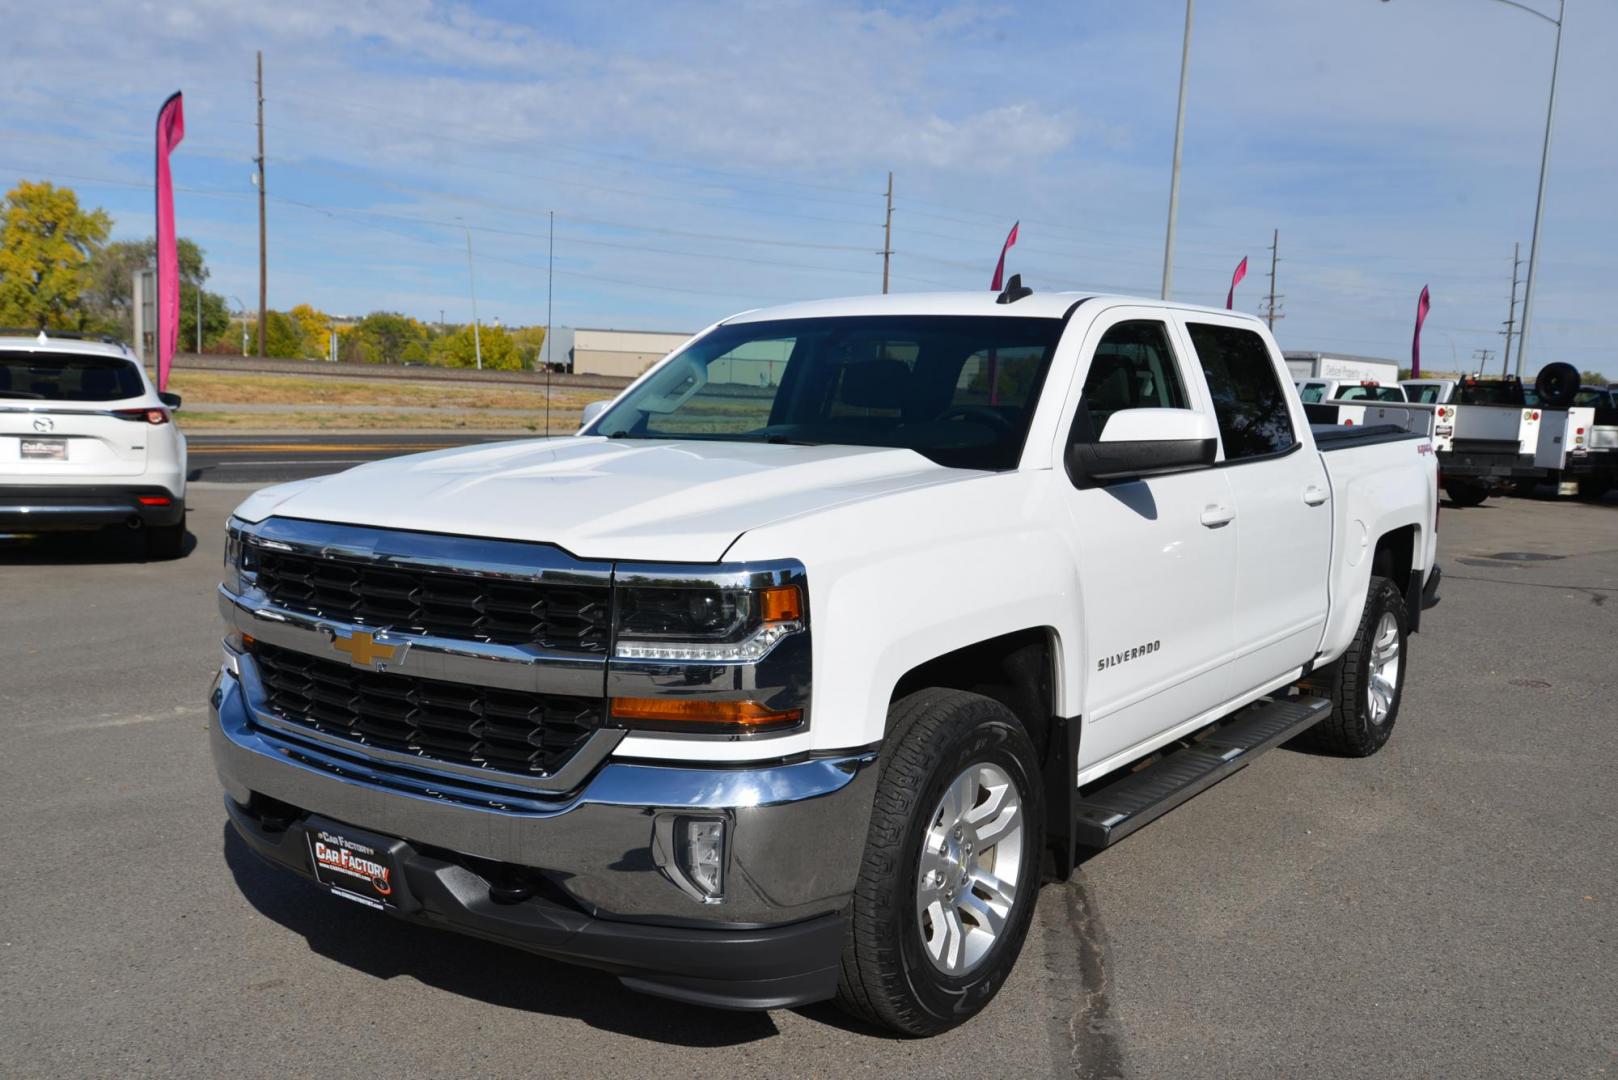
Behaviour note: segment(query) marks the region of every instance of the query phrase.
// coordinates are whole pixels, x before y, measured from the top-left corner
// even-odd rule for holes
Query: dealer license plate
[[[67,445],[64,439],[22,439],[20,447],[20,455],[23,460],[52,460],[65,461],[67,457]]]
[[[379,910],[399,906],[404,887],[401,866],[406,846],[403,842],[378,836],[312,817],[306,825],[306,836],[315,878],[335,894]]]

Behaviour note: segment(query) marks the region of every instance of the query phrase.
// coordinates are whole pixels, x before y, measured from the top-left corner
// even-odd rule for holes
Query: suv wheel
[[[930,1035],[963,1023],[989,1003],[1012,969],[1028,929],[1038,889],[1044,810],[1038,758],[1025,730],[1009,710],[989,698],[958,690],[926,689],[903,698],[891,707],[882,767],[842,959],[838,1004],[859,1017],[910,1035]]]
[[[144,530],[147,557],[151,559],[168,560],[179,558],[183,552],[186,529],[183,521],[177,524],[164,526],[149,526]]]

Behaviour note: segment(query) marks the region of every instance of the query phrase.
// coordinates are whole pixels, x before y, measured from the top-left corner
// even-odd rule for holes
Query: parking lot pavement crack
[[[1111,1015],[1108,949],[1105,933],[1082,871],[1077,871],[1066,884],[1051,887],[1040,910],[1040,922],[1047,940],[1047,964],[1057,991],[1056,1000],[1071,1004],[1064,1015],[1053,1016],[1051,1035],[1054,1071],[1086,1080],[1118,1080],[1126,1075],[1117,1022]]]

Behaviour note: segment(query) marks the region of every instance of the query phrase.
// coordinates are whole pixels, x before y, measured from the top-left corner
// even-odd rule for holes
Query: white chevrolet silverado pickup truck
[[[718,1007],[770,1008],[835,998],[857,1015],[909,1034],[935,1033],[970,1018],[996,993],[1019,956],[1039,885],[1294,736],[1337,755],[1372,755],[1394,728],[1409,662],[1406,638],[1438,596],[1436,463],[1427,438],[1388,426],[1310,428],[1276,344],[1254,317],[1143,299],[1032,293],[1015,280],[1005,293],[883,296],[750,311],[712,326],[641,377],[572,437],[478,446],[383,461],[254,493],[231,518],[219,605],[228,629],[209,731],[230,821],[249,848],[346,901],[610,972],[634,989]]]

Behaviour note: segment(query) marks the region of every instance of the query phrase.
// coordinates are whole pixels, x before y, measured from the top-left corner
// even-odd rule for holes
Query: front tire
[[[909,695],[891,706],[879,781],[843,953],[838,1004],[861,1019],[910,1035],[934,1035],[966,1021],[988,1004],[1010,973],[1026,937],[1038,889],[1045,816],[1039,762],[1027,733],[1010,710],[989,698],[962,691],[932,688]]]
[[[1324,691],[1333,704],[1330,715],[1305,734],[1304,743],[1321,751],[1347,757],[1367,757],[1377,752],[1388,741],[1397,718],[1405,679],[1408,620],[1404,596],[1390,579],[1372,576],[1367,599],[1356,634],[1344,655],[1312,676],[1308,685],[1317,692]]]

